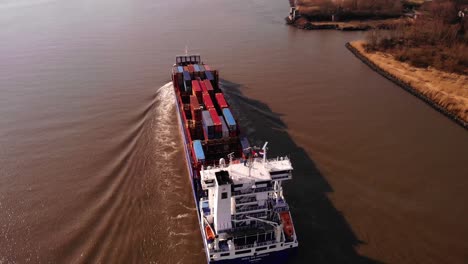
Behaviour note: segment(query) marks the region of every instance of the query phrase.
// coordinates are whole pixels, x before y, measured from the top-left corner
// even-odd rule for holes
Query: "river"
[[[464,129],[371,70],[343,47],[347,41],[363,38],[365,33],[328,31],[301,31],[283,24],[289,8],[287,1],[248,0],[244,1],[179,0],[175,1],[112,0],[0,0],[0,203],[0,263],[201,263],[205,260],[178,130],[170,81],[170,70],[176,54],[183,53],[186,45],[190,52],[200,53],[205,62],[220,70],[223,88],[247,135],[257,146],[268,140],[271,155],[290,155],[295,168],[294,179],[285,186],[301,246],[291,263],[463,263],[468,259],[468,203],[468,134]]]

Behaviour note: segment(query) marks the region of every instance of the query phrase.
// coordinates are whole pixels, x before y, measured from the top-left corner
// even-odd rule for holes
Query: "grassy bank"
[[[294,21],[289,21],[289,23],[297,28],[302,29],[310,30],[325,29],[333,29],[345,31],[365,30],[376,29],[392,29],[397,27],[402,23],[406,23],[407,19],[400,18],[394,19],[361,20],[341,21],[334,22],[332,21],[312,21],[304,17],[302,17]]]
[[[355,41],[350,44],[357,52],[374,64],[384,72],[389,74],[408,86],[431,101],[437,109],[439,107],[449,115],[453,115],[455,119],[459,118],[459,123],[466,127],[468,123],[468,76],[463,74],[454,73],[450,73],[430,67],[426,68],[418,68],[407,63],[398,60],[391,54],[379,51],[367,52],[365,46],[365,42],[361,41]]]

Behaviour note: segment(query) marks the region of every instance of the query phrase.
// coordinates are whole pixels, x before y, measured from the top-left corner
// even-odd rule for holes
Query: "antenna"
[[[188,45],[186,45],[185,48],[185,55],[188,55]]]
[[[232,163],[235,152],[232,152],[227,155],[229,159],[229,164],[231,164]]]
[[[263,154],[263,163],[267,162],[266,161],[267,153],[267,149],[268,141],[263,145],[262,149],[264,153]]]

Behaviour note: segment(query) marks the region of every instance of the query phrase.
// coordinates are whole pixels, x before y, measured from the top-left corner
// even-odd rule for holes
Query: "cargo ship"
[[[261,148],[252,146],[242,132],[220,87],[218,71],[203,63],[199,55],[183,55],[177,57],[171,73],[180,128],[193,195],[196,205],[201,234],[208,263],[285,263],[290,255],[299,245],[288,205],[283,194],[282,182],[291,179],[293,168],[289,157],[267,158],[268,141]]]

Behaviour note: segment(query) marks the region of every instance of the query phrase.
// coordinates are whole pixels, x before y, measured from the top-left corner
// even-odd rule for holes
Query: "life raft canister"
[[[210,225],[206,225],[205,227],[205,231],[206,235],[208,241],[212,241],[216,238],[215,237],[214,233]]]
[[[290,238],[292,238],[294,231],[293,225],[291,220],[289,212],[281,212],[280,215],[283,225],[283,230],[286,236],[287,236]]]

